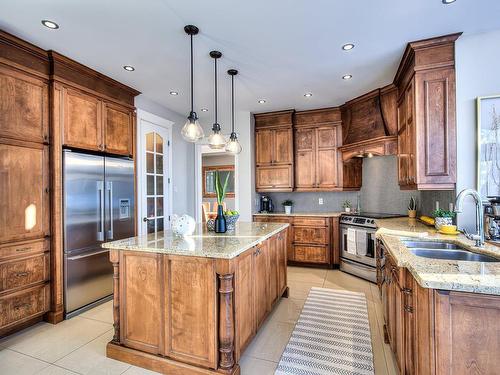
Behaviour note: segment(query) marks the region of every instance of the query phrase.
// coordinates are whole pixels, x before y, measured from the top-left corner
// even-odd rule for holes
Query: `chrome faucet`
[[[481,197],[477,191],[472,189],[463,189],[458,195],[456,199],[455,206],[455,212],[460,214],[463,210],[463,204],[465,197],[469,195],[473,197],[476,205],[476,226],[477,234],[469,234],[464,228],[463,231],[466,237],[471,240],[475,240],[475,247],[483,247],[485,242],[485,237],[483,227],[483,206]]]

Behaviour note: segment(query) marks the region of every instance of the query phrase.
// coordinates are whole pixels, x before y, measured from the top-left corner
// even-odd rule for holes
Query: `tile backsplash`
[[[397,177],[397,156],[392,156],[367,158],[363,160],[363,174],[362,178],[363,184],[360,192],[302,192],[280,193],[267,193],[273,200],[276,212],[284,211],[281,203],[288,198],[294,201],[293,211],[298,212],[318,212],[341,211],[344,200],[350,200],[354,208],[357,204],[357,200],[360,199],[361,210],[367,212],[393,213],[406,215],[408,201],[412,195],[418,200],[419,215],[424,214],[430,215],[435,206],[435,200],[440,201],[440,208],[448,208],[450,202],[455,202],[455,191],[408,191],[400,190]],[[324,200],[323,204],[319,204],[320,199]],[[258,205],[254,210],[258,212]]]

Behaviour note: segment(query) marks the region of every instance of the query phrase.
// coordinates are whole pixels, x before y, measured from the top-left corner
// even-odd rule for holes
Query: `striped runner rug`
[[[287,345],[282,355],[275,374],[320,375],[326,374],[355,375],[374,375],[372,347],[366,300],[364,293],[313,287],[310,291],[304,306]]]

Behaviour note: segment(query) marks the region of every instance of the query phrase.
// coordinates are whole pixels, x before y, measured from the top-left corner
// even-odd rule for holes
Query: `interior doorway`
[[[204,222],[209,218],[215,217],[217,209],[217,200],[215,190],[215,179],[216,173],[218,171],[222,185],[228,175],[228,184],[226,196],[224,200],[225,210],[239,211],[238,194],[238,159],[237,155],[233,155],[223,151],[211,149],[208,145],[196,145],[196,152],[197,171],[196,182],[196,222]]]

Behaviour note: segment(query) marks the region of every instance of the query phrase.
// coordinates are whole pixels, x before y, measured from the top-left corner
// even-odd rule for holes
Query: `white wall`
[[[458,152],[457,165],[457,193],[466,188],[477,189],[476,178],[477,161],[476,156],[476,130],[477,126],[476,119],[476,100],[477,96],[500,95],[500,30],[491,32],[472,35],[466,35],[459,38],[456,43],[456,91],[457,101],[456,105],[457,111],[457,147]],[[468,204],[465,212],[458,217],[459,226],[463,226],[474,231],[475,213],[473,204]]]
[[[142,95],[135,98],[135,106],[138,108],[174,122],[172,130],[172,142],[173,188],[173,214],[188,214],[194,217],[195,211],[195,202],[194,183],[195,179],[194,156],[194,144],[184,141],[180,133],[180,131],[186,120],[186,118],[157,103],[150,100]]]

